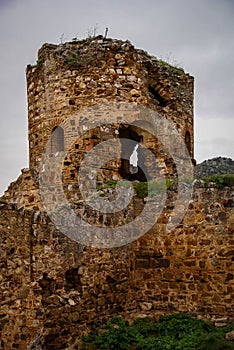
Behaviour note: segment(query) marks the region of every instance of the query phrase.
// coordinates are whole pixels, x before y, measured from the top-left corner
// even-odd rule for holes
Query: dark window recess
[[[146,172],[144,164],[144,159],[140,143],[142,140],[142,136],[139,135],[134,129],[130,127],[126,127],[122,126],[119,130],[119,136],[121,143],[121,166],[119,170],[120,175],[124,178],[130,181],[136,180],[141,181],[147,181],[147,176]],[[136,151],[137,153],[137,166],[133,167],[130,163],[130,158],[134,151],[137,144],[138,146]]]
[[[20,339],[23,340],[27,340],[27,335],[25,334],[21,334]]]
[[[45,298],[51,296],[49,295],[53,294],[56,288],[55,287],[56,284],[54,280],[53,279],[48,277],[47,273],[43,273],[43,278],[38,281],[39,284],[42,290],[41,293]]]
[[[158,92],[151,86],[149,86],[148,89],[149,93],[153,96],[153,98],[159,102],[160,106],[164,107],[166,106],[166,102],[164,98],[160,96]]]
[[[14,254],[15,250],[16,249],[12,247],[9,251],[7,255],[11,255]]]
[[[64,131],[62,127],[58,126],[57,126],[53,129],[51,137],[51,153],[55,153],[57,152],[64,151]]]
[[[185,143],[189,153],[191,156],[191,137],[189,132],[187,131],[185,135]]]
[[[79,274],[78,273],[78,268],[74,268],[67,270],[65,273],[66,286],[65,287],[67,291],[73,289],[74,289],[81,293],[82,291],[82,286]]]

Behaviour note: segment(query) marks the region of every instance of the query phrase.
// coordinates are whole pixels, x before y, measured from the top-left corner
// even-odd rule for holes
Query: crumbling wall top
[[[79,66],[91,64],[98,63],[104,54],[108,52],[115,52],[119,55],[119,59],[117,56],[118,64],[123,66],[125,63],[120,55],[124,54],[130,57],[133,56],[136,63],[141,64],[147,67],[152,66],[158,70],[166,72],[166,75],[186,75],[192,78],[189,74],[184,72],[183,68],[172,65],[149,54],[144,50],[135,48],[133,44],[128,40],[124,40],[108,38],[99,35],[99,36],[78,40],[74,40],[69,42],[57,44],[46,43],[42,45],[38,52],[38,57],[37,64],[43,63],[53,55],[57,55],[57,59],[60,58],[60,64],[63,63],[67,64],[74,68],[78,68]],[[32,65],[28,65],[27,70],[35,66]]]

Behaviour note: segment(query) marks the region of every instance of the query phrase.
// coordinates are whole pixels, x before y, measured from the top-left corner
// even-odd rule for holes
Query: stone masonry
[[[23,169],[19,178],[9,186],[0,202],[0,349],[8,350],[13,349],[26,350],[79,349],[81,336],[87,333],[91,325],[98,321],[105,321],[115,314],[130,320],[136,317],[153,316],[157,318],[162,314],[186,311],[203,318],[233,322],[234,276],[234,188],[205,188],[201,181],[195,181],[191,199],[187,209],[185,201],[178,197],[177,171],[175,161],[168,150],[164,149],[160,136],[168,134],[169,130],[164,128],[163,120],[169,121],[184,142],[189,156],[189,164],[183,161],[182,152],[172,134],[167,135],[177,151],[180,166],[186,168],[191,165],[194,156],[193,131],[193,78],[182,70],[152,57],[142,50],[135,49],[130,42],[98,37],[58,45],[44,44],[39,51],[37,65],[27,67],[29,137],[29,169]],[[158,204],[155,198],[141,198],[135,194],[126,208],[115,215],[94,211],[82,197],[78,184],[78,179],[83,159],[99,144],[104,143],[113,138],[115,147],[99,148],[92,168],[84,173],[88,188],[95,173],[100,191],[107,181],[116,181],[126,178],[133,183],[139,183],[164,177],[174,181],[172,187],[166,190],[165,202],[158,219],[147,232],[137,239],[120,247],[103,249],[79,243],[56,229],[42,203],[44,193],[39,191],[39,184],[44,181],[52,184],[52,190],[48,187],[48,198],[51,205],[64,194],[74,211],[94,227],[123,225],[139,216],[148,202],[156,213]],[[157,125],[158,136],[149,130],[154,128],[154,115],[150,117],[147,131],[135,121],[140,109],[149,109],[160,114],[162,118]],[[139,148],[137,171],[131,172],[129,158],[136,144]],[[177,205],[177,215],[185,216],[178,226],[167,232],[167,224],[173,220],[173,212]],[[107,157],[114,149],[117,157],[101,165],[96,161],[100,155]],[[108,194],[111,203],[116,191],[112,189]],[[129,148],[124,146],[122,139],[130,139]],[[49,177],[43,167],[42,160],[50,171]],[[145,224],[150,221],[150,212],[145,215]],[[182,190],[188,188],[188,182],[184,179]],[[154,166],[152,155],[158,160],[158,166]],[[140,168],[147,168],[147,177]],[[40,348],[33,347],[38,341]],[[150,148],[151,156],[145,150]]]
[[[183,222],[173,231],[168,234],[165,230],[172,203],[168,203],[155,226],[145,235],[131,244],[116,249],[99,249],[80,245],[57,231],[45,213],[37,211],[17,210],[14,205],[1,204],[0,217],[1,241],[0,247],[1,255],[1,310],[0,315],[1,349],[18,349],[25,350],[33,339],[42,333],[44,345],[41,349],[65,349],[77,342],[81,334],[86,333],[93,322],[106,320],[113,315],[121,315],[128,319],[148,315],[158,317],[162,314],[182,311],[213,320],[220,319],[233,323],[234,275],[234,194],[233,189],[196,188]],[[142,200],[138,199],[139,203],[135,202],[136,211]]]
[[[30,170],[25,170],[20,179],[11,185],[5,194],[6,198],[11,199],[19,205],[28,208],[41,207],[38,191],[38,174],[43,153],[46,147],[51,161],[60,154],[64,156],[63,169],[63,180],[64,190],[69,198],[77,200],[80,196],[77,187],[79,168],[84,157],[94,146],[111,138],[127,138],[138,144],[141,149],[139,153],[139,165],[137,175],[130,175],[128,160],[121,161],[121,157],[129,158],[133,148],[120,146],[120,153],[116,160],[103,165],[98,175],[98,184],[100,185],[110,180],[118,180],[123,177],[132,180],[145,180],[144,176],[140,170],[141,165],[149,170],[149,178],[155,178],[150,169],[151,159],[146,159],[145,148],[149,149],[156,157],[160,165],[160,175],[169,176],[176,176],[175,165],[171,157],[157,138],[149,132],[136,125],[128,125],[134,122],[134,114],[126,120],[121,113],[115,115],[115,123],[110,124],[113,120],[113,113],[108,114],[112,107],[105,111],[105,105],[113,104],[117,110],[121,106],[126,104],[148,108],[158,113],[164,118],[171,122],[186,145],[191,158],[193,159],[194,146],[193,141],[193,78],[179,68],[173,67],[149,55],[142,50],[135,49],[130,42],[105,38],[99,37],[57,45],[44,44],[38,53],[38,61],[36,66],[27,66],[28,106],[29,162]],[[102,124],[90,129],[88,112],[92,115],[95,124]],[[70,132],[77,133],[77,137],[70,146]],[[149,130],[155,127],[152,121],[148,125]],[[179,147],[177,151],[179,157],[181,151]],[[26,183],[26,188],[20,185]],[[161,132],[166,134],[167,130]]]
[[[57,45],[44,44],[38,54],[38,65],[27,67],[29,136],[30,168],[38,168],[42,152],[54,128],[79,110],[92,105],[107,103],[111,101],[136,103],[156,110],[162,115],[174,122],[181,135],[185,138],[187,131],[190,141],[189,150],[193,158],[193,78],[179,69],[163,63],[156,59],[151,57],[144,51],[135,49],[128,41],[124,42],[119,40],[107,39],[99,37],[93,39]]]

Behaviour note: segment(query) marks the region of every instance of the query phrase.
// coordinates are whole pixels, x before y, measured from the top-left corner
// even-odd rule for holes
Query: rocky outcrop
[[[203,178],[215,175],[226,174],[234,174],[234,162],[231,158],[221,157],[217,157],[210,159],[206,160],[199,164],[195,167],[195,177],[198,178]]]

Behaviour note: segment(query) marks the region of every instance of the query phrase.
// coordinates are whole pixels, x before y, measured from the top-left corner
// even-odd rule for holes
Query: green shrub
[[[234,344],[232,344],[224,339],[218,334],[208,334],[210,335],[206,335],[200,338],[197,350],[234,350]]]
[[[216,175],[205,178],[203,178],[201,179],[205,182],[205,186],[208,187],[210,183],[215,183],[218,189],[222,189],[225,187],[233,187],[234,185],[234,175],[230,174],[225,174],[223,175]]]
[[[226,332],[234,329],[234,325],[226,328],[217,329],[212,325],[204,321],[195,319],[184,313],[180,313],[161,317],[158,323],[152,318],[144,318],[135,320],[132,326],[118,316],[114,317],[104,325],[97,328],[96,325],[88,336],[83,338],[83,349],[96,349],[100,350],[104,349],[123,350],[200,350],[234,350],[234,345],[230,342],[226,341],[224,337]]]
[[[153,318],[145,317],[146,318],[141,318],[134,320],[133,327],[137,329],[144,337],[153,336],[157,333],[158,329],[158,324]]]
[[[137,197],[142,199],[148,196],[152,197],[169,189],[170,189],[175,180],[167,179],[160,179],[156,180],[152,180],[148,182],[132,182],[132,185],[135,191]],[[108,181],[105,185],[101,186],[97,189],[99,191],[104,190],[108,188],[114,188],[118,185],[119,186],[127,187],[128,183],[124,181],[118,181],[120,182],[114,181]]]
[[[93,343],[94,349],[101,349],[126,350],[130,349],[132,344],[136,344],[139,340],[141,336],[139,332],[134,327],[130,327],[127,322],[117,316],[111,319],[107,324],[102,327],[102,331],[99,335],[95,337],[92,333],[87,337],[83,338],[83,343],[86,347]]]

